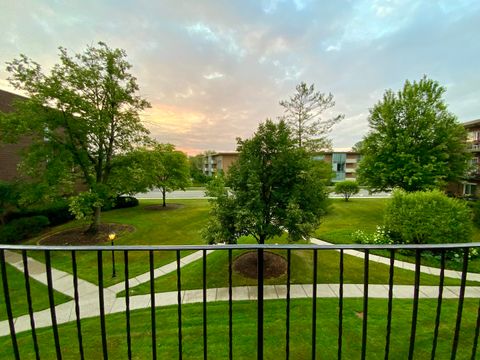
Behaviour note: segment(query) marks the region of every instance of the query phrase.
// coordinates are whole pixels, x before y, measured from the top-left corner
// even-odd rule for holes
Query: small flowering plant
[[[372,234],[366,233],[362,230],[358,230],[352,233],[352,237],[355,242],[365,244],[392,244],[395,242],[391,238],[389,233],[384,226],[377,226],[375,232]]]

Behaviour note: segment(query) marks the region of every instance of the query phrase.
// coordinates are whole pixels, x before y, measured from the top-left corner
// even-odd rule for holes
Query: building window
[[[464,185],[464,195],[470,196],[474,196],[476,193],[476,184],[467,183],[465,184]]]
[[[332,156],[332,169],[335,173],[335,176],[334,181],[340,181],[345,180],[345,175],[346,157],[346,153],[333,153]]]

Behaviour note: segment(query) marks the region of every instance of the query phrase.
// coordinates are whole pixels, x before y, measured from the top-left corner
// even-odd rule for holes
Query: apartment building
[[[204,156],[203,163],[203,173],[208,176],[212,176],[215,174],[220,172],[226,174],[231,165],[238,159],[238,152],[217,152],[219,153],[214,153]]]
[[[356,171],[360,156],[358,153],[349,148],[339,148],[328,152],[319,153],[313,157],[314,160],[325,161],[331,165],[335,175],[332,181],[334,182],[346,180],[356,180]],[[227,173],[229,168],[238,158],[238,152],[220,152],[207,155],[204,157],[203,166],[203,173],[208,176],[211,176],[219,172]]]
[[[313,157],[316,160],[321,160],[326,162],[332,165],[332,169],[335,175],[331,181],[335,182],[347,180],[356,181],[356,172],[359,160],[360,160],[360,154],[354,151],[350,148],[335,148],[330,152],[325,152],[318,154]]]
[[[31,137],[21,137],[17,143],[11,144],[0,143],[0,181],[12,181],[20,176],[17,167],[21,160],[21,151],[23,150],[31,144]],[[0,89],[0,112],[8,113],[14,111],[13,105],[15,101],[26,99],[23,97]]]

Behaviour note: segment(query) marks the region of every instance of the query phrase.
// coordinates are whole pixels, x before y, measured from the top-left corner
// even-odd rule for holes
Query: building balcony
[[[440,245],[214,245],[162,246],[26,246],[0,245],[0,265],[3,287],[0,303],[5,310],[0,321],[1,358],[112,358],[212,358],[292,358],[395,358],[475,358],[478,354],[477,347],[480,319],[478,308],[480,274],[467,272],[470,249],[480,250],[480,243]],[[255,275],[247,282],[235,283],[240,279],[233,264],[239,252],[253,252],[258,260]],[[280,279],[265,281],[264,255],[274,252],[285,260],[285,273]],[[307,283],[294,282],[300,264],[291,260],[297,253],[312,262],[312,272]],[[225,286],[215,287],[209,283],[218,260],[226,260]],[[85,278],[82,256],[89,252],[96,258],[95,278]],[[439,257],[439,269],[422,265],[422,256],[425,252]],[[458,255],[461,271],[452,271],[444,268],[454,252]],[[38,308],[39,286],[46,286],[47,308]],[[406,251],[414,254],[414,263],[400,261],[395,258]],[[192,284],[188,265],[199,264],[195,271],[200,280]],[[145,254],[145,262],[128,262],[138,252]],[[333,257],[337,266],[327,269],[322,268],[328,257]],[[407,283],[397,283],[397,276],[404,276],[407,271],[412,275]],[[145,284],[145,294],[139,294],[135,287]],[[170,278],[167,282],[157,282],[162,275]],[[71,262],[55,261],[67,255]],[[14,291],[20,282],[23,287],[23,291]],[[361,262],[362,266],[350,266],[353,261]],[[120,271],[115,274],[115,257]],[[26,313],[18,313],[25,303]],[[378,281],[381,272],[386,283]],[[376,255],[376,251],[383,251],[384,257]],[[352,276],[360,281],[352,283]]]
[[[480,144],[472,143],[470,144],[468,144],[467,149],[472,152],[480,152]]]

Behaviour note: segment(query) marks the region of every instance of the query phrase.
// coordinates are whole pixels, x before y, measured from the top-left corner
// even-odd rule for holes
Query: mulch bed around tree
[[[133,226],[124,224],[100,224],[98,231],[96,234],[85,233],[88,227],[75,228],[66,230],[49,235],[46,236],[38,242],[41,245],[91,245],[100,244],[111,241],[107,237],[112,232],[116,234],[116,239],[126,233],[133,232],[134,228]]]
[[[149,205],[144,207],[144,209],[149,210],[164,210],[164,211],[168,210],[172,210],[182,208],[185,206],[183,204],[167,203],[165,207],[164,208],[162,204],[156,205]]]
[[[266,279],[278,277],[286,273],[287,267],[287,261],[281,256],[272,252],[264,251],[264,278]],[[251,278],[257,278],[257,254],[256,250],[251,252],[248,252],[241,255],[234,260],[233,267],[234,271],[246,277]]]

